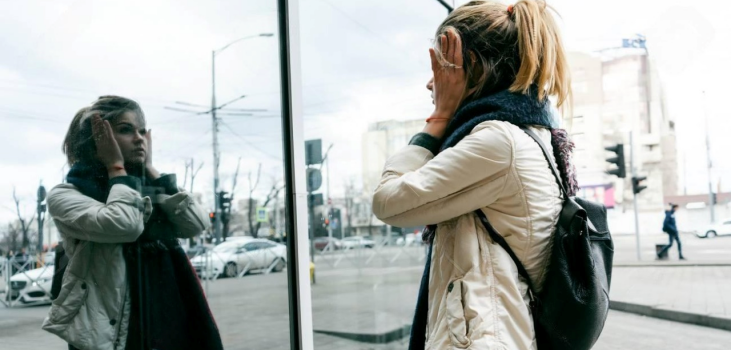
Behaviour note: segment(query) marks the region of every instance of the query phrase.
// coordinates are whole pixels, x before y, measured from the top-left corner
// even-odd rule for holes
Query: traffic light
[[[647,186],[643,186],[641,182],[646,180],[648,178],[645,176],[641,176],[639,177],[636,176],[632,177],[632,186],[633,192],[634,194],[638,194],[642,191],[647,188]]]
[[[619,144],[609,147],[605,147],[605,150],[612,152],[616,154],[616,156],[611,158],[607,158],[606,160],[608,163],[616,165],[615,169],[608,170],[607,173],[611,175],[615,175],[619,178],[626,178],[626,171],[624,153],[624,149],[623,144]]]
[[[211,224],[214,224],[216,219],[216,215],[215,212],[210,212],[209,215],[209,219],[210,217]]]

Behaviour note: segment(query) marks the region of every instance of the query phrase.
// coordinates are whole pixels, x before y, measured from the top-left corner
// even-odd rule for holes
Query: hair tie
[[[507,11],[510,15],[513,15],[513,11],[514,9],[513,5],[509,5],[508,4]]]

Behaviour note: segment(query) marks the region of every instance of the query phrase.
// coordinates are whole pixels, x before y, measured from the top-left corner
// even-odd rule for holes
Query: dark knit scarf
[[[571,155],[574,145],[565,130],[557,128],[557,122],[548,99],[539,100],[537,96],[537,90],[534,86],[527,94],[515,93],[505,90],[476,99],[462,106],[448,124],[440,151],[455,146],[465,137],[469,135],[476,126],[486,121],[503,121],[519,126],[538,126],[550,129],[552,135],[551,142],[563,184],[570,196],[574,195],[578,189],[578,183],[575,169],[571,162]],[[429,225],[423,236],[424,241],[431,242],[433,235],[436,230],[436,225]]]
[[[193,349],[223,349],[221,338],[199,281],[188,258],[175,237],[175,228],[161,209],[158,203],[154,203],[152,214],[146,223],[143,233],[136,242],[122,245],[128,275],[131,300],[131,309],[126,349],[158,349],[162,350]],[[105,204],[109,193],[109,180],[106,169],[102,165],[77,163],[70,170],[67,176],[67,182],[76,186],[83,194]],[[161,193],[165,187],[176,188],[174,175],[165,175],[153,182],[145,178],[140,178],[143,193]]]
[[[518,126],[538,126],[547,128],[551,130],[552,137],[551,141],[562,181],[570,197],[579,189],[574,168],[570,161],[571,153],[574,147],[565,130],[557,129],[557,125],[548,99],[539,100],[537,96],[537,90],[534,86],[527,94],[513,93],[507,90],[502,91],[476,99],[462,106],[448,124],[440,152],[456,145],[465,137],[470,134],[475,127],[481,123],[494,120],[508,122]],[[428,314],[428,297],[429,275],[431,266],[432,244],[436,230],[436,225],[429,225],[424,229],[423,239],[429,246],[426,264],[422,277],[411,332],[409,346],[410,350],[424,349]]]

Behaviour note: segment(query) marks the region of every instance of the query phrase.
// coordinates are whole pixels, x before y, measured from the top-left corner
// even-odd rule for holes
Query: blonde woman
[[[524,0],[511,5],[490,1],[472,1],[454,10],[437,29],[435,47],[430,49],[433,77],[428,83],[435,107],[422,132],[414,136],[409,144],[387,160],[380,183],[374,193],[373,210],[377,217],[388,224],[402,227],[430,225],[425,238],[431,245],[412,328],[411,349],[536,349],[535,336],[526,283],[520,278],[515,264],[507,252],[492,241],[474,211],[481,210],[519,258],[537,289],[542,285],[550,252],[549,240],[555,229],[564,198],[539,145],[519,127],[527,127],[549,146],[552,160],[557,161],[564,186],[572,196],[577,188],[569,153],[573,147],[564,130],[559,130],[549,95],[558,107],[568,106],[570,98],[570,78],[561,37],[549,8],[542,1]]]

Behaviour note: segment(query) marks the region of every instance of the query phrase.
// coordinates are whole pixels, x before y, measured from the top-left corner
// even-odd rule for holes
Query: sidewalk
[[[660,262],[655,266],[649,266],[646,262],[644,266],[632,267],[618,266],[614,268],[610,296],[612,309],[679,322],[689,323],[731,331],[731,266],[696,266],[668,265],[664,262]]]

